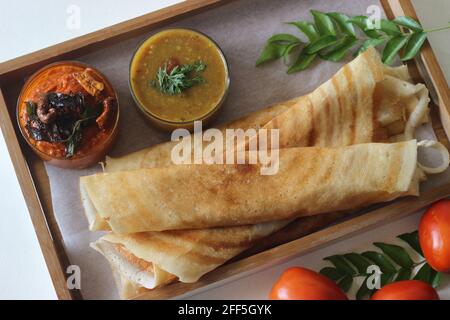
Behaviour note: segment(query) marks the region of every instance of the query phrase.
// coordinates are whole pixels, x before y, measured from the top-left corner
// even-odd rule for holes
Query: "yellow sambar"
[[[148,118],[161,127],[168,129],[183,127],[191,129],[194,121],[199,120],[207,121],[216,113],[223,101],[229,88],[229,77],[227,64],[224,56],[218,45],[205,35],[194,30],[177,28],[164,30],[153,35],[142,43],[132,58],[130,66],[130,86],[136,103]],[[152,80],[156,79],[158,70],[166,65],[172,59],[178,61],[180,65],[192,64],[201,60],[206,66],[205,70],[200,74],[204,81],[185,90],[178,94],[172,95],[162,92],[151,85]]]

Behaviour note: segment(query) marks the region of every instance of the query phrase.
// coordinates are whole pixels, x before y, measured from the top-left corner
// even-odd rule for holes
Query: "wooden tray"
[[[62,59],[73,59],[122,40],[129,39],[182,18],[212,9],[231,1],[207,0],[189,0],[184,2],[80,37],[0,64],[0,124],[38,239],[58,297],[62,299],[81,299],[81,294],[76,290],[68,290],[66,283],[66,269],[70,262],[64,248],[62,237],[53,212],[48,178],[43,162],[32,153],[23,140],[17,127],[15,111],[20,81],[44,65]],[[202,278],[199,282],[192,284],[177,283],[142,295],[138,298],[168,298],[177,296],[192,290],[203,288],[208,285],[234,279],[268,266],[267,261],[273,264],[299,254],[305,253],[343,237],[367,230],[410,214],[434,201],[450,195],[450,185],[445,185],[423,193],[420,198],[405,198],[346,221],[341,220],[341,215],[329,215],[313,221],[306,218],[301,223],[303,229],[292,227],[270,237],[254,248],[244,253],[226,265],[215,270]],[[435,105],[431,104],[433,128],[440,141],[449,146],[446,136]],[[415,64],[411,62],[410,66],[416,81],[422,81],[418,73]],[[382,1],[388,16],[393,17],[388,1]],[[436,80],[437,87],[443,84]],[[431,79],[436,79],[430,74]]]
[[[441,121],[448,138],[450,138],[450,89],[443,72],[433,51],[428,41],[426,42],[423,47],[420,54],[415,60],[420,73],[426,85],[431,88],[430,94],[434,101],[438,106]],[[401,16],[409,16],[417,18],[417,15],[413,6],[410,0],[384,0],[387,13],[392,17]]]

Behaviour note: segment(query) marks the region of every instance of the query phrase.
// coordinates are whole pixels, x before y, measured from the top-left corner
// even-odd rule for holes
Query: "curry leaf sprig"
[[[94,107],[87,107],[81,115],[80,119],[76,121],[73,125],[71,133],[67,139],[60,141],[65,144],[65,148],[66,158],[69,158],[74,156],[81,141],[82,137],[82,129],[84,125],[91,121],[95,119],[100,115],[102,110],[99,104],[98,106]]]
[[[356,299],[362,299],[372,294],[374,289],[368,289],[367,280],[372,274],[368,273],[368,267],[372,265],[378,266],[382,273],[380,277],[380,282],[381,286],[397,281],[413,279],[425,281],[435,287],[439,286],[442,274],[432,269],[424,258],[417,262],[415,262],[403,247],[398,245],[376,242],[372,244],[382,251],[368,251],[361,253],[354,253],[354,252],[326,257],[324,260],[331,263],[334,267],[325,267],[319,272],[337,283],[344,292],[348,292],[352,286],[355,278],[361,277],[364,279],[356,294]],[[419,244],[418,232],[405,233],[397,237],[407,243],[419,256],[423,258],[423,254]]]
[[[205,82],[204,78],[198,74],[202,72],[206,69],[206,64],[202,61],[197,61],[192,64],[177,65],[171,70],[168,69],[167,63],[162,67],[159,68],[155,79],[150,82],[150,85],[154,88],[165,94],[172,95],[180,94],[181,92],[198,84]],[[196,73],[193,76],[192,73]]]
[[[299,51],[295,61],[288,66],[287,74],[306,70],[316,58],[337,62],[345,58],[352,48],[356,47],[352,54],[355,56],[371,47],[375,47],[385,44],[382,55],[382,59],[385,64],[391,64],[399,52],[402,61],[410,60],[419,52],[425,41],[428,33],[450,28],[450,26],[425,31],[417,21],[409,17],[399,17],[393,20],[380,19],[378,29],[367,16],[358,16],[350,17],[342,13],[336,12],[325,13],[315,10],[311,10],[314,22],[301,21],[289,22],[287,24],[295,27],[306,36],[307,42],[303,42],[299,37],[286,33],[276,34],[268,39],[265,46],[256,62],[257,67],[266,62],[282,58],[286,63],[293,52]]]

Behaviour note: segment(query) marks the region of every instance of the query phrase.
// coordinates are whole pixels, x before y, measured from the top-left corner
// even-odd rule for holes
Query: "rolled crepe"
[[[115,234],[110,234],[103,237],[102,240],[91,244],[91,247],[103,254],[109,262],[115,274],[120,276],[139,287],[148,288],[154,288],[157,286],[168,283],[176,279],[176,277],[162,269],[156,264],[138,257],[123,244],[118,243],[118,241],[112,243],[106,239],[113,238],[114,240]],[[137,236],[135,240],[140,241],[141,237]],[[118,282],[120,279],[116,279]]]
[[[263,128],[280,130],[280,148],[306,146],[343,146],[360,143],[396,141],[403,141],[413,139],[411,132],[405,138],[404,133],[407,122],[412,129],[428,121],[428,95],[424,84],[412,85],[406,66],[393,68],[383,65],[375,48],[370,48],[346,65],[331,78],[311,93],[255,112],[243,118],[218,127],[224,134],[226,129],[237,128],[245,130]],[[110,172],[171,165],[171,150],[178,142],[170,141],[135,152],[120,158],[106,157],[105,171]],[[410,115],[416,110],[415,118],[410,120]],[[204,142],[204,147],[209,143]]]
[[[181,282],[195,282],[204,274],[222,264],[247,248],[252,243],[273,232],[287,222],[280,222],[237,227],[197,230],[158,232],[147,232],[128,235],[108,234],[92,245],[97,250],[101,252],[112,265],[113,269],[140,286],[147,288],[153,288],[173,280],[175,275]],[[215,235],[210,238],[211,232]]]
[[[285,220],[257,224],[257,225],[197,230],[154,232],[147,232],[131,234],[108,234],[91,245],[108,259],[118,279],[119,286],[123,298],[130,298],[145,291],[177,280],[184,282],[195,282],[204,274],[220,265],[249,247],[250,245],[285,226],[289,221]],[[380,158],[387,157],[399,166],[399,177],[409,176],[408,171],[401,168],[408,167],[409,160],[404,161],[400,158],[410,159],[410,152],[414,153],[417,144],[413,141],[403,143],[391,144],[371,144],[376,147],[385,146],[400,151],[399,159],[395,159],[390,152],[378,154]],[[403,194],[417,194],[417,177],[412,172],[411,182],[407,188],[407,182],[402,189],[407,190]],[[376,154],[369,154],[367,158],[376,157]],[[356,161],[352,165],[359,166],[360,162]],[[354,147],[361,148],[368,145],[359,145]],[[385,181],[392,181],[396,180],[391,177]],[[369,166],[367,170],[371,172],[373,168]],[[354,188],[360,188],[356,182]]]
[[[344,146],[358,143],[412,140],[415,128],[428,120],[428,97],[426,88],[422,84],[412,85],[409,81],[409,76],[406,67],[391,68],[383,65],[376,50],[371,48],[343,67],[335,76],[310,94],[257,112],[220,128],[223,133],[226,128],[240,128],[244,130],[251,128],[279,129],[280,137],[280,148],[304,146]],[[167,142],[117,159],[106,158],[105,172],[110,172],[167,166],[171,164],[171,151],[177,142]],[[96,209],[92,207],[88,194],[82,188],[81,192],[91,230],[108,230],[109,226],[97,213]]]
[[[388,117],[384,117],[383,125],[387,127],[391,123],[395,123],[399,118],[403,119],[415,109],[414,101],[418,102],[418,96],[412,89],[406,101],[410,102],[407,106],[408,112],[404,111],[406,109],[403,96],[396,96],[394,88],[402,87],[405,82],[410,83],[410,78],[406,66],[391,68],[382,66],[375,51],[369,50],[349,64],[361,66],[349,67],[350,72],[347,76],[354,85],[349,85],[349,81],[342,78],[343,72],[335,76],[338,80],[328,82],[328,91],[335,95],[330,97],[331,101],[342,101],[343,110],[355,108],[356,104],[348,104],[352,101],[358,100],[356,86],[366,85],[367,90],[360,89],[359,92],[367,91],[371,92],[371,85],[364,81],[366,74],[377,82],[375,90],[379,91],[378,95],[385,96],[386,89],[395,94],[389,94],[389,99],[384,99],[383,108],[377,107],[378,110],[391,110],[390,105],[395,106],[396,112],[388,113]],[[165,241],[163,246],[157,246],[151,245],[152,251],[163,255],[178,257],[177,252],[170,249],[171,244],[191,242],[191,246],[195,246],[195,239],[201,238],[213,240],[220,238],[225,229],[230,231],[235,236],[230,241],[231,245],[234,241],[248,244],[239,248],[241,252],[251,246],[254,242],[246,242],[249,237],[255,241],[283,227],[287,222],[283,220],[261,224],[263,227],[256,229],[266,232],[256,232],[254,226],[246,226],[183,231],[154,233],[151,234],[165,234]],[[260,128],[266,126],[279,127],[279,123],[283,123],[288,127],[296,128],[295,121],[302,119],[295,114],[302,111],[298,103],[299,99],[294,99],[286,103],[282,103],[256,112],[244,118],[220,127],[223,130],[227,128],[241,128],[245,130],[249,128]],[[105,171],[110,172],[166,166],[171,164],[170,153],[176,142],[168,142],[145,149],[120,158],[107,158]],[[122,297],[129,298],[143,292],[145,288],[134,281],[128,276],[116,271]],[[221,252],[223,259],[216,261],[215,265],[197,266],[197,279],[208,271],[222,264],[237,254],[239,250],[228,250],[229,245],[216,249]],[[352,134],[348,129],[341,137],[341,142],[321,140],[306,143],[311,144],[322,142],[324,146],[350,143]],[[292,146],[305,144],[305,133],[287,141],[284,137],[288,136],[282,134],[281,141],[282,146]],[[91,222],[91,229],[109,229],[108,224],[101,219],[95,220],[95,214]],[[394,86],[384,85],[385,81],[380,81],[379,70],[384,70],[383,80],[388,75],[397,79]],[[315,118],[324,118],[323,114],[327,109],[324,103],[315,106]],[[327,122],[330,127],[337,125],[344,127],[346,125],[336,124],[337,117],[328,117]],[[165,277],[156,276],[155,286],[163,285]],[[361,109],[363,116],[366,108],[372,108],[373,104],[363,104]],[[135,235],[115,235],[116,240],[122,237],[131,238]],[[395,134],[402,133],[406,121],[400,124],[400,129]],[[184,260],[192,259],[190,251],[183,256]],[[282,117],[279,116],[294,106],[298,107],[286,114]],[[373,67],[363,71],[363,67],[368,65]],[[192,236],[188,238],[183,237],[184,232]],[[159,271],[167,267],[159,264]],[[141,241],[142,237],[135,237],[136,242]],[[369,141],[359,140],[363,142],[372,142],[373,134]],[[126,248],[136,255],[133,248]],[[317,216],[313,219],[319,221],[321,217]],[[381,104],[379,97],[375,104]],[[356,114],[352,110],[346,114]],[[254,231],[258,236],[251,236]],[[426,114],[422,120],[427,121]],[[344,82],[340,87],[339,81]],[[330,88],[330,83],[335,85]],[[293,122],[285,122],[289,119]],[[147,261],[153,262],[153,258]],[[360,130],[365,128],[359,126]],[[274,120],[277,116],[279,120]]]
[[[155,231],[204,228],[252,224],[274,220],[286,219],[335,211],[351,210],[377,202],[389,201],[403,195],[417,193],[417,181],[413,181],[417,167],[417,144],[415,140],[391,144],[371,143],[339,148],[328,148],[312,147],[279,149],[279,169],[276,175],[260,175],[261,164],[209,165],[175,165],[166,167],[111,173],[103,173],[80,178],[81,187],[89,197],[93,208],[109,225],[112,231],[118,233],[132,233],[146,231]]]

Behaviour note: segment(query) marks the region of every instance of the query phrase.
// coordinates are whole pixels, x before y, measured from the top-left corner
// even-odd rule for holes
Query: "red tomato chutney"
[[[68,168],[82,168],[92,165],[101,161],[116,139],[119,113],[117,97],[114,90],[108,81],[100,72],[86,65],[76,62],[59,62],[43,68],[33,75],[23,88],[18,101],[18,122],[23,136],[35,152],[43,159],[57,166]]]

